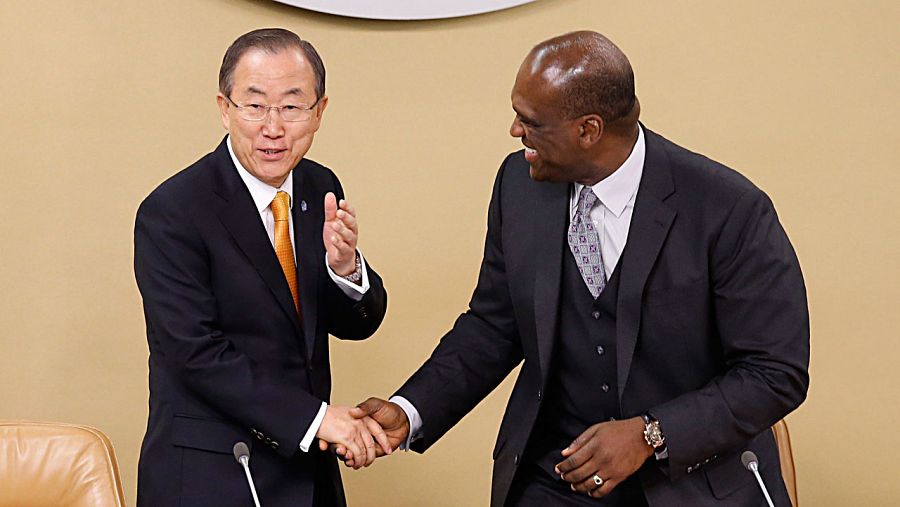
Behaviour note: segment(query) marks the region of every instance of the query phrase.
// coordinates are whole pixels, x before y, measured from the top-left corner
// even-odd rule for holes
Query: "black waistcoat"
[[[558,330],[543,404],[526,452],[526,459],[552,475],[554,466],[561,461],[560,451],[592,424],[620,416],[616,375],[616,310],[620,268],[616,268],[602,293],[595,300],[582,279],[572,254],[565,252],[563,262]]]
[[[580,274],[573,256],[567,251],[563,261],[558,329],[543,404],[525,452],[523,474],[542,473],[561,484],[557,489],[560,505],[568,505],[565,499],[572,495],[584,495],[570,491],[554,472],[554,466],[562,460],[561,451],[590,426],[621,416],[618,395],[616,360],[616,312],[621,266],[616,267],[603,292],[594,300]],[[597,506],[637,506],[646,505],[637,477],[633,476],[617,486],[609,495],[596,501]]]

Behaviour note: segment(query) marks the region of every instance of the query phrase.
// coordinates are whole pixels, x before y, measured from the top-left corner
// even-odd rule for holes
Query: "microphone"
[[[244,470],[252,495],[254,501],[255,507],[260,507],[260,504],[249,467],[249,449],[246,443],[239,441],[233,447],[233,453],[237,462],[241,464]]]
[[[751,471],[754,475],[764,495],[769,507],[774,507],[773,503],[761,477],[758,471],[758,460],[756,455],[751,451],[744,451],[741,456],[741,460],[744,467]]]

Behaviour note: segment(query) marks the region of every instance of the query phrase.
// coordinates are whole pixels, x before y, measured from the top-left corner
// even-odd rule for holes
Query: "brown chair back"
[[[114,451],[109,439],[99,430],[85,426],[57,423],[14,421],[0,421],[0,507],[29,507],[48,506],[71,507],[125,507],[124,495]]]
[[[772,427],[779,453],[782,474],[791,502],[794,507],[798,507],[796,476],[792,452],[790,437],[787,425],[785,421],[781,420]]]

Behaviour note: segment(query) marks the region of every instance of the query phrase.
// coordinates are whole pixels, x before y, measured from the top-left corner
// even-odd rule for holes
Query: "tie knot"
[[[278,191],[270,206],[272,210],[273,216],[275,221],[287,221],[289,213],[289,197],[287,193],[283,191]]]
[[[590,186],[586,186],[582,188],[579,196],[578,207],[582,214],[587,215],[593,206],[597,200],[597,197]]]

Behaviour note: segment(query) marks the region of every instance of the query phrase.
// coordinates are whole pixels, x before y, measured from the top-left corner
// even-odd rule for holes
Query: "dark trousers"
[[[584,493],[572,491],[569,484],[555,476],[550,476],[542,469],[534,465],[524,465],[517,472],[507,498],[506,507],[613,507],[646,507],[647,503],[639,484],[634,476],[620,484],[606,497],[597,499],[589,497]]]
[[[314,486],[313,507],[338,507],[338,503],[335,497],[335,487],[332,480],[329,476],[325,466],[318,466],[316,472]]]

